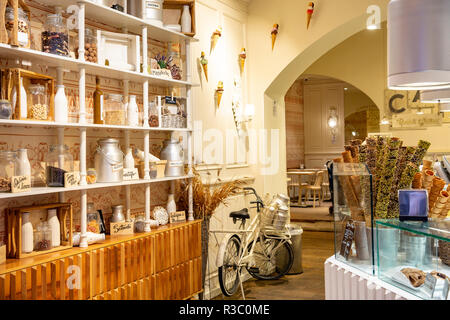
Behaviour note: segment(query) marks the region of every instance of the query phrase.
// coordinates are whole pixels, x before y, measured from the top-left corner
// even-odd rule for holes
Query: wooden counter
[[[145,300],[186,299],[201,291],[201,220],[153,228],[150,233],[109,237],[105,241],[91,245],[87,248],[75,248],[23,259],[8,259],[5,264],[0,265],[0,300],[9,299],[69,299]]]

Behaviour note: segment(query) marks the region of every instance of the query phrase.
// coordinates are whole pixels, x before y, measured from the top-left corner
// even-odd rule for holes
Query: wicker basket
[[[443,263],[447,265],[448,266],[450,266],[450,242],[439,240],[439,256]]]

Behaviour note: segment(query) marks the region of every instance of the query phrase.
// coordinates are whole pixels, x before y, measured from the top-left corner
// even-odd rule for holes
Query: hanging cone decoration
[[[242,48],[242,50],[239,56],[240,68],[241,75],[244,71],[245,63],[247,55],[246,57],[246,49],[244,48]]]
[[[313,2],[309,2],[307,12],[307,29],[309,29],[310,24],[312,16],[314,12],[314,6],[315,6]]]
[[[272,49],[273,51],[274,47],[277,37],[279,30],[279,26],[278,24],[274,24],[273,28],[271,32],[272,42]]]
[[[212,52],[215,48],[219,39],[222,35],[222,28],[220,27],[214,31],[211,37],[211,46],[210,53],[212,53]]]
[[[200,62],[202,66],[205,76],[207,83],[208,81],[208,61],[205,56],[205,53],[203,52],[201,52]]]
[[[217,96],[217,106],[219,107],[221,103],[222,98],[224,90],[223,86],[223,82],[221,81],[219,81],[218,86],[216,90]]]

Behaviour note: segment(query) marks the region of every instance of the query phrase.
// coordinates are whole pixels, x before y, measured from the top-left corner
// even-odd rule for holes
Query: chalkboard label
[[[123,171],[123,179],[124,181],[139,180],[139,175],[138,170],[137,168],[129,169],[124,168]]]
[[[166,96],[165,97],[165,103],[168,104],[172,104],[176,105],[177,104],[176,101],[176,97]]]
[[[31,180],[30,176],[13,176],[11,182],[11,189],[12,193],[17,193],[29,191],[31,190]]]
[[[344,257],[347,261],[348,260],[350,253],[351,247],[353,242],[355,231],[355,225],[353,221],[354,220],[351,220],[347,222],[344,233],[343,239],[341,244],[340,255]]]
[[[186,222],[186,216],[185,211],[179,211],[177,212],[173,212],[169,214],[170,223]]]
[[[119,222],[115,223],[110,223],[110,234],[111,236],[116,235],[126,235],[133,234],[134,232],[134,226],[133,222]]]
[[[64,186],[65,188],[69,188],[74,187],[79,185],[80,181],[80,172],[66,172],[64,175]]]

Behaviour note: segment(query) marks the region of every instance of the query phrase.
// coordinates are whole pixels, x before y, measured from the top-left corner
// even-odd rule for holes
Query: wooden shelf
[[[148,80],[150,85],[173,87],[198,86],[187,81],[159,78],[151,75],[133,71],[120,70],[108,66],[104,66],[94,63],[82,61],[68,57],[65,57],[30,49],[14,47],[7,44],[0,44],[0,58],[3,58],[13,60],[30,60],[31,63],[43,64],[49,67],[61,67],[73,71],[77,71],[81,68],[85,68],[87,74],[97,75],[103,77],[124,80],[128,80],[134,82],[141,82]]]
[[[187,36],[181,33],[176,32],[163,27],[160,27],[149,22],[131,15],[107,7],[87,0],[35,0],[38,2],[50,7],[59,6],[63,6],[64,9],[71,5],[76,5],[80,3],[85,4],[85,16],[87,19],[103,23],[120,28],[127,28],[130,33],[141,34],[143,26],[147,26],[149,38],[164,42],[173,42],[192,41],[196,42],[199,40],[192,37]]]
[[[42,187],[32,188],[30,192],[16,193],[0,193],[0,200],[5,199],[24,197],[31,196],[64,192],[99,189],[124,186],[131,185],[139,185],[152,183],[172,181],[193,178],[192,174],[179,177],[167,177],[155,179],[146,180],[142,179],[133,181],[125,181],[117,183],[101,183],[89,184],[85,186],[77,186],[72,188],[56,187]]]
[[[0,119],[0,126],[13,127],[11,126],[30,128],[28,127],[53,128],[71,128],[78,129],[82,128],[91,129],[106,129],[124,131],[144,131],[157,132],[191,132],[193,129],[181,128],[157,128],[149,127],[147,128],[141,127],[119,126],[111,125],[85,124],[73,123],[60,123],[45,121],[39,121],[17,120],[8,120]]]

